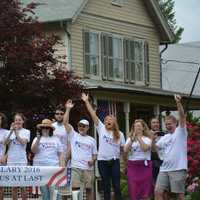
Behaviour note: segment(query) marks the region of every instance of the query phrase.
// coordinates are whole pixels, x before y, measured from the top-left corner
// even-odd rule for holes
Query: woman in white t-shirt
[[[31,150],[35,155],[34,154],[33,165],[36,166],[60,166],[64,167],[64,159],[63,148],[59,138],[53,135],[53,132],[55,128],[52,126],[52,122],[48,119],[44,119],[41,124],[37,125],[37,129],[38,129],[37,133],[37,137],[35,137],[32,143]],[[42,199],[44,200],[48,200],[52,199],[53,195],[53,192],[54,188],[47,186],[43,186],[41,187],[40,187],[42,195]]]
[[[7,165],[13,166],[22,165],[20,166],[25,166],[27,165],[27,161],[26,148],[27,144],[30,140],[30,131],[27,129],[23,128],[24,122],[25,122],[25,118],[23,114],[21,113],[16,113],[14,117],[14,121],[11,125],[11,128],[9,134],[7,135],[5,143],[8,145],[7,160]],[[13,200],[17,199],[18,194],[17,189],[17,187],[13,187],[12,195],[13,199]],[[22,190],[21,195],[23,200],[26,200],[27,198],[26,192],[25,188],[21,188]]]
[[[152,142],[150,138],[151,138],[150,132],[146,123],[141,119],[136,119],[138,120],[135,120],[131,128],[130,138],[129,136],[124,147],[124,152],[129,154],[128,155],[127,169],[128,185],[129,195],[131,200],[139,200],[141,199],[146,200],[150,199],[150,198],[153,193],[153,180],[152,173],[151,150],[151,144]]]
[[[0,111],[0,165],[3,166],[1,165],[6,165],[5,147],[5,140],[8,133],[8,130],[5,129],[6,125],[6,116],[2,113]],[[3,200],[3,187],[0,187],[0,200]]]
[[[120,179],[120,153],[125,143],[124,135],[119,130],[117,122],[115,117],[110,115],[106,116],[103,124],[97,116],[95,111],[92,107],[88,99],[88,95],[87,95],[83,93],[82,96],[82,100],[84,101],[87,108],[93,120],[97,130],[99,137],[99,141],[98,158],[97,156],[98,164],[98,168],[102,179],[104,194],[104,200],[110,200],[111,198],[111,180],[114,191],[116,200],[121,200]]]

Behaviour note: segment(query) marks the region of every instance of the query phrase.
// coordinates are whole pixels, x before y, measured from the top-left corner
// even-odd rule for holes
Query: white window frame
[[[96,80],[101,80],[101,74],[102,76],[101,67],[101,45],[100,41],[101,43],[100,38],[101,33],[100,31],[92,30],[93,29],[87,30],[88,29],[84,30],[84,35],[85,33],[85,32],[97,34],[98,35],[97,39],[98,37],[98,68],[97,66],[98,70],[97,68],[98,72],[98,75],[90,74],[86,74],[86,73],[85,65],[84,67],[84,77],[86,77]],[[86,64],[85,58],[87,54],[89,56],[92,54],[85,52],[85,49],[83,49],[84,51],[84,65]],[[85,35],[84,36],[85,38]]]
[[[145,40],[143,39],[135,38],[131,38],[127,37],[117,34],[100,31],[92,30],[91,29],[89,30],[87,29],[83,32],[94,33],[98,35],[98,75],[88,74],[86,74],[86,69],[84,69],[84,77],[87,77],[96,80],[101,80],[114,81],[127,83],[132,84],[139,85],[143,86],[147,84],[146,83],[145,77],[146,79],[145,72],[145,49],[144,44],[145,46]],[[102,43],[101,39],[102,35],[106,35],[107,37],[116,38],[121,40],[121,58],[119,58],[122,62],[122,69],[123,67],[122,73],[123,73],[121,78],[115,78],[115,76],[111,77],[109,77],[109,68],[107,69],[106,74],[106,75],[107,76],[103,77],[102,69],[103,71],[102,60],[102,56],[103,58],[102,51]],[[141,42],[142,44],[142,81],[137,80],[136,65],[137,61],[134,57],[134,60],[130,59],[132,58],[126,59],[125,60],[124,49],[124,41],[127,40],[130,44],[131,40],[133,42]],[[127,61],[135,64],[135,80],[129,79],[131,78],[126,79],[125,74],[125,62]],[[84,64],[86,64],[85,59],[86,55],[90,55],[90,54],[85,52],[85,48],[84,51]],[[111,59],[114,61],[115,58],[111,57],[108,54],[108,62],[110,58]],[[129,72],[127,73],[130,73],[130,65],[129,68]],[[134,48],[134,54],[135,52],[135,46]],[[130,51],[130,46],[128,50]],[[109,63],[108,64],[107,68],[108,67],[109,67]]]
[[[114,34],[107,34],[112,37],[113,40],[113,38],[120,39],[121,41],[121,46],[122,44],[121,49],[121,58],[115,58],[108,56],[108,59],[112,59],[114,62],[114,59],[121,59],[122,65],[122,73],[123,73],[121,78],[115,78],[115,76],[111,77],[109,77],[109,72],[107,75],[107,80],[117,81],[122,82],[124,82],[124,61],[123,63],[124,59],[123,46],[123,42],[124,38],[120,35]]]
[[[133,38],[124,38],[124,40],[128,41],[129,46],[128,51],[129,56],[128,60],[124,55],[124,71],[128,70],[128,73],[131,73],[130,68],[131,66],[130,65],[131,63],[134,64],[134,69],[135,67],[134,71],[135,75],[134,80],[129,77],[128,76],[128,80],[126,76],[124,76],[126,84],[127,83],[133,83],[137,85],[145,85],[145,66],[144,49],[144,45],[145,41],[141,39]],[[135,45],[134,48],[134,59],[132,59],[130,55],[131,51],[130,53],[131,48],[130,44],[131,42],[135,43],[136,42],[141,42],[142,44],[142,81],[137,80],[138,75],[136,70],[136,64],[138,63],[136,58],[135,51]],[[125,64],[128,62],[129,64],[128,69],[127,70],[126,68]]]
[[[140,39],[133,38],[135,39],[132,41],[137,42],[141,42],[142,44],[142,66],[143,80],[141,81],[137,80],[136,65],[137,62],[135,58],[135,76],[136,74],[135,79],[135,84],[138,85],[144,86],[145,84],[145,65],[144,50],[144,40]]]

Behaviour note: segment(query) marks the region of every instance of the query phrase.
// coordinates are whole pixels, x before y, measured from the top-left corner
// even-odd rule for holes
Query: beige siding
[[[84,11],[84,12],[96,15],[114,19],[117,20],[121,20],[127,22],[139,24],[147,26],[153,26],[153,23],[148,14],[144,5],[143,0],[121,0],[123,1],[123,5],[121,7],[117,6],[111,4],[112,0],[89,0]]]
[[[93,15],[85,14],[85,13],[80,15],[76,21],[70,28],[71,36],[72,58],[72,64],[75,70],[79,76],[83,76],[83,44],[82,33],[84,29],[88,29],[98,31],[115,33],[116,34],[120,34],[127,37],[132,37],[141,38],[147,40],[149,44],[149,49],[150,55],[149,59],[150,63],[150,87],[160,87],[160,78],[159,57],[159,53],[158,49],[159,45],[159,37],[156,30],[152,27],[143,26],[135,24],[132,24],[115,20],[99,17]],[[144,14],[145,16],[145,11]]]
[[[68,55],[67,57],[68,51],[68,42],[67,35],[64,30],[64,29],[59,26],[60,25],[54,24],[50,24],[52,25],[46,25],[45,29],[45,33],[48,35],[53,35],[51,34],[57,35],[60,39],[60,40],[59,44],[55,45],[54,49],[55,48],[56,49],[55,54],[57,56],[61,56],[60,61],[63,62],[61,61],[65,62],[68,62]],[[65,67],[67,67],[66,65]]]

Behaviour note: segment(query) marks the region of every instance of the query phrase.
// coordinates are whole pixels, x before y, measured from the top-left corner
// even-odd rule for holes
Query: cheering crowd
[[[184,200],[186,174],[187,172],[187,140],[186,117],[181,102],[181,97],[175,94],[175,100],[179,116],[179,121],[172,115],[166,116],[164,122],[165,122],[166,132],[160,131],[160,124],[158,118],[152,118],[150,122],[150,129],[144,119],[136,119],[132,124],[130,132],[125,139],[124,135],[119,129],[116,118],[111,115],[106,116],[103,122],[97,117],[96,112],[90,103],[89,96],[83,93],[81,98],[85,105],[94,123],[98,136],[98,152],[97,149],[97,143],[94,138],[88,135],[91,125],[87,119],[83,118],[78,122],[77,127],[72,127],[69,123],[71,110],[75,105],[69,98],[65,105],[65,109],[58,107],[55,112],[56,123],[48,119],[43,119],[41,123],[37,125],[37,132],[30,149],[34,153],[33,166],[63,166],[71,167],[72,183],[72,190],[78,190],[83,183],[86,192],[87,200],[93,200],[94,196],[92,192],[92,188],[94,184],[94,166],[97,159],[97,165],[102,182],[102,186],[104,194],[104,200],[112,200],[111,193],[113,187],[114,197],[115,200],[122,200],[120,185],[120,157],[124,159],[128,184],[129,200],[147,200],[153,197],[157,200],[170,200],[169,193],[175,193],[178,200]],[[24,128],[24,123],[25,119],[22,113],[16,113],[13,122],[10,126],[10,130],[6,130],[6,116],[0,112],[0,165],[23,166],[27,165],[26,145],[30,140],[30,131]],[[51,200],[55,188],[45,186],[40,187],[43,200]],[[21,195],[23,200],[27,199],[25,189],[21,187]],[[14,200],[17,200],[17,188],[13,188],[12,196]],[[3,188],[0,188],[0,200],[3,200]],[[66,198],[58,194],[57,200]]]

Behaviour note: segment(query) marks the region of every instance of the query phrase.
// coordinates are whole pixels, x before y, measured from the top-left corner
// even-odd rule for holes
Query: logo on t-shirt
[[[119,145],[116,143],[114,143],[113,138],[107,137],[109,136],[104,135],[103,138],[104,141],[109,144],[113,146],[118,148]]]
[[[13,139],[12,142],[13,144],[17,145],[21,145],[19,141],[17,139]]]
[[[54,148],[56,147],[56,144],[54,143],[42,143],[40,144],[41,148],[45,149]]]
[[[75,141],[75,146],[83,150],[90,150],[91,149],[91,145],[90,144],[82,143],[78,141]]]

